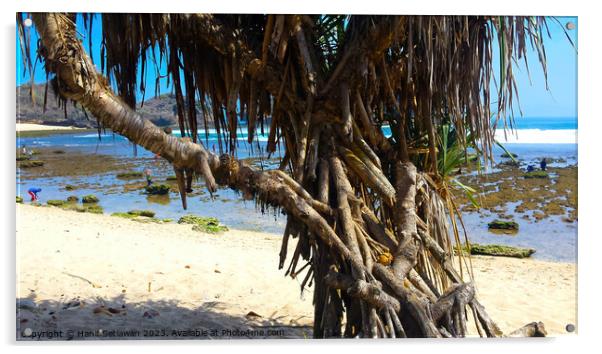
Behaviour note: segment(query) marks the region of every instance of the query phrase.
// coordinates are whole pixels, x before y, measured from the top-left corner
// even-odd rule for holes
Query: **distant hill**
[[[72,103],[67,105],[67,115],[65,118],[65,113],[63,108],[59,108],[55,94],[50,86],[48,88],[46,111],[43,111],[45,84],[35,84],[34,89],[33,101],[30,92],[30,85],[22,85],[16,88],[17,122],[65,126],[87,127],[89,128],[96,127],[96,119],[88,113],[88,118],[79,107],[75,107]],[[149,119],[155,124],[159,126],[165,126],[177,124],[177,119],[174,115],[174,108],[176,104],[175,96],[170,94],[166,94],[145,101],[141,109],[139,102],[137,109],[145,118]],[[202,126],[202,118],[198,125]]]

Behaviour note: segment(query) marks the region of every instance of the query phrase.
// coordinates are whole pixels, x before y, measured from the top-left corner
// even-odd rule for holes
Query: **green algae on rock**
[[[556,167],[548,167],[549,178],[523,178],[524,170],[498,164],[501,170],[493,173],[468,175],[458,177],[462,184],[471,186],[480,192],[479,200],[482,208],[495,213],[508,213],[504,209],[508,207],[515,212],[520,214],[532,211],[535,214],[531,215],[532,221],[538,221],[555,215],[572,217],[571,213],[576,217],[578,207],[577,202],[577,178],[578,166]],[[455,193],[454,195],[462,211],[476,211],[471,206],[470,200],[462,193]],[[516,206],[508,205],[512,202]]]
[[[533,172],[528,172],[524,174],[524,178],[549,178],[549,174],[547,172],[543,171],[531,171]]]
[[[170,190],[170,186],[163,184],[156,184],[158,185],[152,184],[154,185],[147,186],[145,187],[146,193],[153,195],[163,195],[168,194]]]
[[[16,203],[23,203],[23,198],[19,196],[16,196]]]
[[[101,206],[97,205],[91,205],[85,207],[85,212],[93,213],[98,214],[103,214],[104,212],[103,208]]]
[[[155,212],[150,210],[131,210],[127,212],[129,213],[128,214],[136,216],[153,217],[155,216]]]
[[[71,202],[72,203],[80,201],[78,200],[80,199],[76,196],[73,195],[66,198],[67,202]]]
[[[491,244],[486,245],[476,244],[470,244],[470,248],[466,245],[462,245],[462,248],[455,247],[455,251],[457,254],[460,250],[463,254],[480,255],[503,257],[522,258],[528,258],[537,251],[535,249],[527,248],[523,248],[503,245]]]
[[[83,197],[82,198],[82,203],[98,203],[99,201],[98,197],[97,197],[94,195],[87,195]]]
[[[100,206],[95,204],[91,205],[84,205],[73,203],[65,203],[60,206],[60,207],[65,210],[69,210],[83,213],[85,212],[97,214],[103,214],[104,212],[103,208]]]
[[[115,212],[111,214],[111,216],[120,217],[130,219],[136,218],[138,216],[136,215],[125,212]]]
[[[518,232],[519,226],[519,224],[513,221],[505,221],[497,219],[487,224],[490,231],[496,231],[506,233],[514,233]]]
[[[143,173],[141,172],[133,171],[135,172],[128,172],[118,173],[116,176],[117,178],[122,179],[128,179],[139,178],[143,177]]]
[[[83,205],[71,203],[67,203],[62,206],[62,209],[67,210],[75,211],[80,212],[86,212],[86,208]]]
[[[119,217],[127,219],[134,221],[146,223],[168,223],[173,221],[173,219],[165,218],[167,219],[161,219],[154,217],[155,213],[151,211],[147,210],[134,210],[126,212],[116,212],[111,214],[111,216]]]
[[[208,217],[201,217],[193,215],[185,215],[178,220],[178,224],[193,224],[192,230],[209,233],[217,233],[229,230],[225,225],[220,225],[218,218]]]
[[[19,167],[22,168],[27,168],[40,167],[44,165],[44,163],[43,161],[35,160],[25,160],[19,162]]]
[[[48,205],[55,206],[61,206],[65,204],[66,202],[62,200],[49,200],[46,202]]]
[[[523,248],[492,244],[488,245],[470,244],[470,253],[473,255],[481,255],[500,256],[518,258],[527,258],[536,252],[534,249],[527,248]]]

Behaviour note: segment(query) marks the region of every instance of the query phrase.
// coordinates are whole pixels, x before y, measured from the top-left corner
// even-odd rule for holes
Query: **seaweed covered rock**
[[[487,245],[471,244],[470,249],[470,253],[473,255],[481,255],[498,256],[518,258],[525,258],[529,257],[536,252],[534,249],[527,248],[523,248],[493,244]]]
[[[75,190],[76,188],[75,186],[68,184],[63,188],[68,191]]]
[[[220,225],[218,218],[208,217],[203,217],[192,215],[188,215],[181,217],[178,221],[179,224],[193,224],[192,230],[209,233],[217,233],[229,230],[225,225]]]
[[[23,198],[19,196],[16,196],[16,203],[23,203]]]
[[[78,204],[71,203],[67,203],[62,206],[62,209],[67,210],[75,211],[80,212],[86,212],[86,207],[82,205]]]
[[[97,197],[94,195],[87,195],[83,197],[82,198],[82,203],[88,204],[91,203],[98,203],[99,201],[98,197]]]
[[[89,206],[85,206],[84,209],[85,212],[99,214],[103,214],[104,211],[102,207],[98,205],[91,205]]]
[[[150,210],[132,210],[128,211],[128,214],[135,216],[153,217],[155,216],[155,212]]]
[[[72,196],[74,195],[67,197],[67,202],[72,202],[70,203],[77,202],[79,201],[79,198],[76,196]]]
[[[519,224],[517,222],[513,221],[506,221],[497,219],[487,224],[490,231],[501,231],[505,233],[514,233],[518,232],[519,228]]]
[[[26,161],[31,159],[32,158],[28,155],[20,155],[16,157],[16,161]]]
[[[163,195],[168,194],[170,190],[170,186],[163,184],[152,184],[154,185],[146,186],[145,189],[147,194],[154,195]]]
[[[513,153],[505,153],[501,154],[501,157],[504,158],[517,158],[518,156],[517,154]]]
[[[61,200],[48,200],[47,203],[48,205],[53,206],[61,206],[65,204],[65,201]]]
[[[139,178],[143,177],[143,173],[134,171],[135,172],[126,172],[117,174],[116,177],[120,179],[130,179]]]
[[[149,210],[132,210],[127,212],[116,212],[111,214],[111,216],[114,216],[128,219],[139,222],[148,223],[167,223],[173,221],[172,219],[162,219],[154,217],[155,213]]]
[[[137,215],[130,214],[126,212],[115,212],[110,215],[112,216],[119,217],[128,219],[132,219],[137,217]]]
[[[506,160],[501,162],[497,165],[500,167],[520,167],[520,162],[516,160]]]
[[[23,160],[25,161],[20,161],[19,166],[21,168],[27,168],[40,167],[44,165],[44,163],[43,161],[35,160]]]
[[[543,171],[531,171],[533,172],[529,172],[525,173],[524,178],[530,179],[535,178],[549,178],[549,176],[547,172]]]

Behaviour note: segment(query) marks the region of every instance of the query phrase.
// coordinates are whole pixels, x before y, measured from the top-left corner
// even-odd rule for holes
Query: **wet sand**
[[[33,331],[54,330],[75,330],[76,339],[100,339],[98,336],[77,337],[78,331],[98,335],[97,330],[130,329],[140,332],[128,338],[149,339],[145,334],[165,339],[188,338],[310,338],[313,318],[311,289],[305,291],[301,298],[299,286],[301,279],[290,279],[277,269],[280,235],[257,232],[233,230],[216,236],[192,231],[190,225],[166,224],[146,224],[115,217],[17,204],[17,298],[22,300],[17,320],[17,336],[28,327]],[[472,257],[479,299],[506,334],[532,321],[544,321],[550,336],[565,334],[566,323],[576,324],[576,265],[572,264],[488,257]],[[182,337],[182,332],[169,332],[173,330],[195,330],[192,336]]]

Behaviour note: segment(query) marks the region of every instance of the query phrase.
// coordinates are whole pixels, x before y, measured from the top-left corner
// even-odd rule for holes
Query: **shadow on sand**
[[[227,313],[227,306],[220,301],[206,302],[195,308],[180,305],[178,301],[173,300],[140,302],[136,303],[127,302],[124,294],[111,299],[67,299],[36,301],[33,295],[27,298],[17,299],[16,336],[17,341],[62,340],[129,340],[136,339],[148,340],[165,339],[169,340],[188,339],[269,339],[292,338],[302,339],[312,337],[312,327],[298,323],[296,319],[276,314],[257,314],[251,311],[244,316]]]

